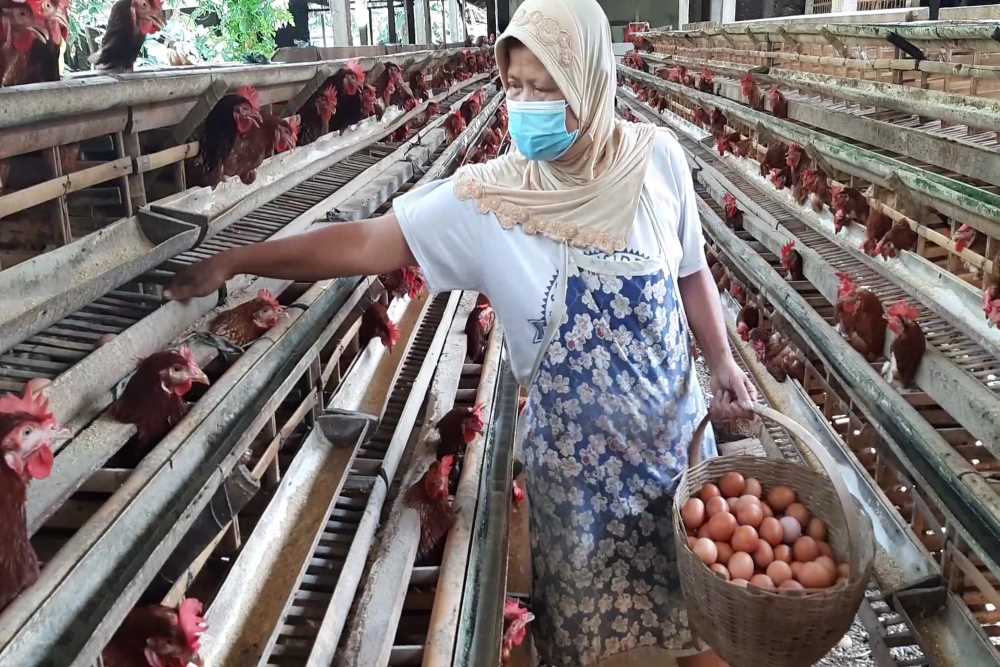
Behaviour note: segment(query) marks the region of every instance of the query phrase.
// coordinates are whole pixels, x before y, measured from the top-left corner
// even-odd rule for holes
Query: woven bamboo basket
[[[850,495],[837,472],[836,465],[819,442],[800,425],[770,408],[755,406],[755,413],[780,425],[811,450],[824,469],[825,475],[785,461],[749,456],[724,456],[700,462],[700,445],[709,417],[698,428],[690,448],[689,467],[682,478],[675,497],[673,513],[675,545],[681,586],[692,630],[733,667],[808,667],[825,655],[847,632],[862,601],[874,558],[873,528],[857,501]],[[848,580],[822,591],[772,592],[753,587],[741,588],[715,575],[688,547],[680,509],[707,482],[715,483],[730,470],[758,479],[766,490],[775,485],[787,485],[796,490],[800,502],[828,525],[828,541],[838,562],[848,562],[850,569]]]

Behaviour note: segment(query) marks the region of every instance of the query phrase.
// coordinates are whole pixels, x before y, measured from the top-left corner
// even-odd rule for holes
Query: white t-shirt
[[[472,290],[487,294],[504,328],[513,372],[518,381],[526,384],[541,348],[555,300],[564,296],[556,293],[562,266],[559,242],[525,233],[519,228],[503,230],[493,213],[481,213],[474,200],[459,200],[454,193],[452,179],[432,181],[395,199],[393,208],[409,247],[423,272],[430,291]],[[665,264],[678,278],[693,274],[706,266],[703,237],[689,165],[676,138],[668,132],[657,132],[653,153],[644,181],[645,195],[655,211],[656,219],[664,226]],[[640,205],[627,249],[610,255],[597,251],[585,251],[588,258],[620,264],[662,257],[650,214]]]

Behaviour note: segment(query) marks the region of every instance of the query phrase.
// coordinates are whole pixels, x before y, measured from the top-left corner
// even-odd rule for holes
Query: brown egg
[[[754,563],[752,558],[748,553],[742,552],[735,552],[732,555],[727,566],[731,575],[732,579],[743,579],[749,581],[754,573]]]
[[[730,583],[742,588],[747,588],[749,584],[749,580],[738,578],[730,579]]]
[[[723,579],[728,581],[730,579],[730,575],[728,569],[723,565],[719,563],[715,563],[710,566],[710,569]]]
[[[744,476],[737,472],[727,472],[721,479],[719,483],[719,487],[725,497],[739,496],[743,494],[746,485]]]
[[[792,562],[791,548],[788,545],[783,544],[773,547],[774,558],[788,563]]]
[[[796,578],[806,589],[820,589],[825,588],[833,584],[835,580],[835,575],[824,566],[816,562],[812,562],[803,564],[799,573]]]
[[[759,527],[764,518],[764,514],[760,502],[747,502],[741,499],[739,508],[736,514],[739,525],[751,526],[755,528]],[[742,497],[747,499],[747,496]]]
[[[775,585],[779,586],[785,581],[793,578],[792,570],[788,564],[782,561],[774,561],[766,569],[766,573],[771,579]]]
[[[782,541],[787,544],[793,544],[801,535],[802,528],[800,523],[793,517],[786,516],[779,519],[779,520],[783,533]]]
[[[717,551],[718,553],[717,562],[723,564],[727,564],[730,558],[733,553],[733,549],[728,542],[716,542]]]
[[[807,562],[815,560],[819,555],[819,550],[816,541],[812,538],[808,536],[802,536],[793,544],[792,551],[796,561]]]
[[[707,523],[709,536],[716,541],[729,541],[731,538],[737,526],[736,518],[729,512],[722,512],[711,517]]]
[[[792,561],[790,565],[794,576],[798,579],[802,569],[804,565],[803,563],[796,561]]]
[[[815,560],[815,562],[821,565],[829,571],[835,576],[837,573],[837,566],[833,559],[827,556],[818,556]]]
[[[693,549],[694,544],[696,543],[697,539],[691,536],[687,537],[687,541],[688,547]]]
[[[817,541],[817,545],[819,550],[820,555],[827,556],[833,559],[833,552],[831,548],[828,543],[821,541]]]
[[[705,538],[709,537],[709,533],[708,522],[704,522],[699,528],[696,534],[697,538]]]
[[[811,515],[807,508],[802,503],[793,503],[785,509],[785,515],[793,517],[798,521],[804,533],[810,521]]]
[[[701,526],[705,518],[705,503],[698,498],[691,498],[686,501],[682,507],[681,512],[683,522],[686,528],[690,530],[696,530]]]
[[[762,485],[756,478],[746,478],[745,490],[742,492],[746,495],[751,495],[761,499],[762,493]]]
[[[735,514],[736,510],[738,506],[739,498],[735,497],[725,498],[728,506],[728,511]]]
[[[790,505],[796,501],[796,495],[794,490],[787,486],[774,486],[767,494],[767,502],[775,512],[784,512]]]
[[[768,517],[763,519],[759,527],[759,536],[773,546],[781,544],[783,540],[784,532],[779,520],[772,517]]]
[[[794,579],[789,579],[781,583],[778,587],[779,591],[801,591],[805,589],[799,582]]]
[[[774,513],[770,506],[766,502],[762,502],[761,507],[765,518],[768,517],[774,517]]]
[[[816,517],[810,519],[806,532],[808,535],[818,542],[822,543],[826,541],[827,537],[827,528],[825,522]]]
[[[769,543],[762,539],[759,539],[757,549],[753,554],[754,560],[758,568],[765,569],[775,560],[774,551]]]
[[[720,496],[721,492],[715,484],[707,483],[700,490],[699,496],[703,501],[707,502],[710,498]]]
[[[775,590],[775,585],[771,578],[764,574],[755,574],[750,580],[750,585],[767,590]]]
[[[756,529],[751,526],[739,526],[734,531],[731,539],[731,543],[735,551],[743,551],[749,553],[754,553],[757,549],[758,545],[760,541]]]
[[[837,567],[837,571],[840,578],[849,578],[850,570],[848,563],[840,563]]]
[[[729,506],[725,499],[720,496],[714,496],[705,503],[706,514],[709,519],[716,514],[729,511]]]
[[[706,538],[699,538],[696,542],[692,550],[706,565],[710,565],[716,562],[717,556],[717,550],[713,541]]]

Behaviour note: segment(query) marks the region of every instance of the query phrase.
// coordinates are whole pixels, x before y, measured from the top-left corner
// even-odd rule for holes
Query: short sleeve
[[[429,182],[393,200],[393,209],[408,245],[426,279],[430,291],[434,293],[457,290],[481,290],[481,225],[477,224],[482,215],[473,204],[456,199],[451,178]]]
[[[680,205],[680,218],[678,222],[678,237],[681,248],[682,255],[678,270],[678,276],[683,277],[694,274],[707,266],[704,250],[704,240],[701,221],[697,205],[697,196],[694,190],[691,170],[681,146],[675,137],[671,136],[668,142],[668,156],[670,173],[674,174]]]

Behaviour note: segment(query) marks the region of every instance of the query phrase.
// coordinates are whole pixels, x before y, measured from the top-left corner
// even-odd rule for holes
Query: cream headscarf
[[[519,40],[541,61],[567,99],[581,126],[578,138],[563,158],[554,162],[529,161],[516,151],[484,164],[465,166],[456,173],[455,193],[461,199],[476,199],[481,212],[494,212],[503,227],[509,229],[519,224],[526,233],[541,235],[577,246],[611,252],[625,249],[635,217],[655,130],[652,125],[631,123],[615,117],[616,65],[608,20],[596,0],[528,0],[521,5],[495,46],[501,79],[506,87],[509,60],[507,44],[510,37]]]

